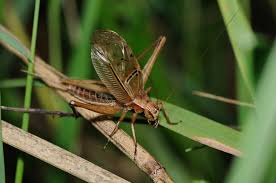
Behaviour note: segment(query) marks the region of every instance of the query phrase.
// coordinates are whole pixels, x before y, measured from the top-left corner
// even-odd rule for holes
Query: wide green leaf
[[[165,119],[161,114],[161,125],[181,135],[211,147],[237,156],[241,155],[241,151],[239,145],[241,134],[239,131],[223,125],[219,123],[207,118],[187,110],[169,103],[165,103],[165,108],[168,114],[171,121],[174,122],[181,122],[176,125],[167,124]]]

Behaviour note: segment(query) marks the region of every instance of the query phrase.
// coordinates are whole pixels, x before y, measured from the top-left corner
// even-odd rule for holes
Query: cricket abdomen
[[[68,93],[69,93],[73,96],[86,103],[94,104],[111,105],[116,105],[116,99],[110,94],[106,93],[98,92],[77,86],[68,84],[66,84]]]

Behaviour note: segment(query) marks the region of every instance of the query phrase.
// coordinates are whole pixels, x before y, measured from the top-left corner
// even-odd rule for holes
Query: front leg
[[[161,110],[162,110],[163,113],[167,123],[171,125],[175,125],[181,122],[183,121],[175,122],[171,122],[171,120],[170,120],[168,115],[164,107],[164,105]],[[157,127],[157,126],[156,125],[156,127]]]

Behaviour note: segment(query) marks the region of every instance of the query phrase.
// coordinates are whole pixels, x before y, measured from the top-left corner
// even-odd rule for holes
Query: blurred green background
[[[98,78],[90,61],[91,34],[97,29],[110,29],[115,31],[125,38],[130,46],[137,55],[147,48],[161,35],[165,35],[167,39],[165,46],[162,50],[154,67],[148,85],[153,87],[151,96],[166,100],[169,95],[168,101],[179,106],[220,122],[226,125],[239,128],[245,121],[248,112],[248,108],[241,108],[192,95],[193,90],[199,90],[231,98],[239,99],[245,102],[252,102],[248,92],[240,74],[226,28],[234,24],[237,19],[237,12],[241,12],[245,15],[253,30],[258,41],[251,53],[250,57],[254,64],[249,64],[248,69],[250,84],[254,87],[260,78],[260,74],[271,49],[276,32],[276,6],[274,0],[266,1],[249,0],[238,1],[240,6],[232,11],[225,24],[217,1],[183,0],[168,1],[164,0],[125,0],[117,1],[107,0],[103,1],[99,0],[50,0],[41,2],[36,53],[53,66],[67,75],[79,79],[93,79]],[[227,178],[232,160],[232,156],[207,147],[186,153],[185,149],[200,145],[192,141],[168,131],[162,127],[155,129],[147,125],[136,124],[136,135],[139,143],[143,146],[159,160],[176,182],[194,181],[211,182],[222,182]],[[73,152],[94,163],[132,182],[151,182],[133,163],[111,144],[104,151],[103,147],[107,139],[97,131],[86,121],[79,119],[52,118],[36,115],[31,115],[30,126],[30,132]],[[25,159],[24,182],[83,182],[78,179],[30,156],[22,153],[8,145],[4,145],[5,160],[6,182],[14,182],[16,162],[18,155],[22,155]],[[18,59],[1,47],[0,52],[1,63],[0,72],[0,86],[3,105],[23,107],[24,101],[25,74],[19,70],[27,69]],[[34,1],[12,0],[0,0],[0,21],[26,45],[30,47],[34,5]],[[71,111],[69,107],[48,88],[35,85],[33,89],[32,107]],[[22,114],[11,112],[2,112],[2,119],[21,127]],[[122,128],[129,132],[130,124],[123,124]],[[144,65],[150,53],[139,62]]]

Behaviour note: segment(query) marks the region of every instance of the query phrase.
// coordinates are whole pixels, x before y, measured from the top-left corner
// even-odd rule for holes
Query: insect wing
[[[102,82],[103,82],[112,95],[119,101],[123,103],[127,103],[132,101],[135,97],[143,88],[142,72],[138,63],[131,50],[128,46],[125,40],[116,33],[112,31],[103,30],[99,31],[96,31],[93,37],[93,44],[92,48],[91,53],[92,62],[97,73]]]

